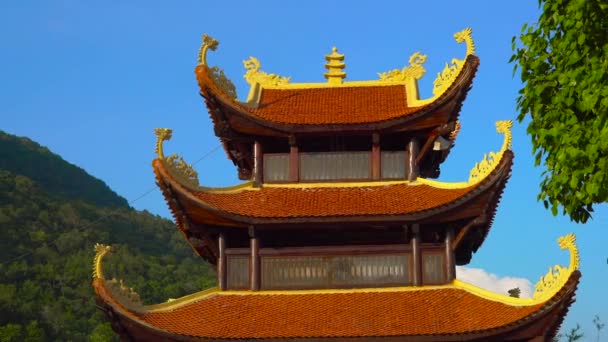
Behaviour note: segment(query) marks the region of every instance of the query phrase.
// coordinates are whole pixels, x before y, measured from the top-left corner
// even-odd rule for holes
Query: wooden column
[[[420,228],[419,224],[413,224],[411,230],[412,236],[411,240],[412,250],[412,255],[414,268],[413,277],[413,283],[416,287],[422,285],[422,267],[420,245]]]
[[[381,176],[381,160],[380,141],[380,137],[379,133],[372,133],[372,150],[371,161],[372,165],[371,170],[372,180],[380,180]]]
[[[447,277],[447,283],[452,282],[455,278],[455,261],[453,247],[454,235],[454,231],[453,227],[449,227],[446,232],[445,241],[445,248],[446,256],[445,254]]]
[[[289,138],[290,151],[289,160],[289,180],[292,182],[299,182],[299,148],[298,148],[295,136],[291,135]]]
[[[263,181],[263,160],[262,147],[259,141],[256,140],[254,143],[254,152],[253,150],[254,158],[253,183],[254,187],[260,187]]]
[[[259,240],[256,234],[253,226],[249,226],[250,246],[250,251],[251,249],[250,258],[250,268],[249,272],[250,286],[251,291],[258,291],[260,288],[260,279],[261,281],[260,272],[259,244]]]
[[[226,244],[225,235],[222,233],[220,233],[218,239],[218,244],[219,254],[217,266],[218,282],[219,286],[221,290],[227,290],[227,269],[226,248]]]
[[[419,144],[417,139],[413,137],[410,140],[407,145],[407,153],[408,159],[406,162],[408,163],[407,167],[408,171],[407,178],[409,181],[413,181],[418,177],[419,173],[419,169],[418,164],[416,161],[419,150]]]

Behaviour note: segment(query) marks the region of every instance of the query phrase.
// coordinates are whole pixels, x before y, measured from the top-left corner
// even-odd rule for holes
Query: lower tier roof
[[[180,300],[142,309],[129,309],[115,299],[99,278],[94,283],[99,303],[114,320],[113,325],[135,338],[173,340],[185,340],[202,338],[216,340],[271,340],[289,338],[310,338],[415,337],[413,339],[441,341],[488,338],[497,339],[526,339],[542,335],[548,340],[554,336],[571,303],[580,274],[576,271],[572,273],[560,290],[548,300],[536,303],[529,300],[496,295],[457,281],[448,286],[343,290],[275,291],[252,292],[248,291],[217,291],[205,292]]]
[[[532,298],[516,298],[491,292],[457,280],[448,285],[436,286],[352,289],[270,291],[222,291],[211,289],[157,305],[143,306],[137,293],[114,279],[108,282],[103,275],[102,260],[112,250],[110,246],[97,245],[93,271],[93,285],[99,306],[107,315],[115,331],[124,337],[135,340],[241,340],[326,339],[339,340],[402,339],[426,341],[479,340],[551,340],[556,334],[571,304],[580,278],[580,262],[574,234],[569,234],[558,238],[559,247],[570,252],[570,262],[567,267],[558,265],[550,268],[548,273],[539,279]]]

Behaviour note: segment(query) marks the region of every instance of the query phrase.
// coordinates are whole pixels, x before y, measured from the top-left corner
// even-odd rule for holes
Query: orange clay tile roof
[[[405,84],[377,84],[349,86],[348,83],[337,87],[319,85],[319,88],[304,88],[262,89],[257,107],[253,108],[246,106],[225,94],[213,81],[206,66],[200,65],[196,67],[195,71],[201,92],[206,98],[218,98],[240,113],[270,123],[293,125],[334,125],[373,124],[408,116],[423,112],[435,104],[459,95],[459,103],[463,102],[464,96],[457,89],[468,89],[476,72],[479,62],[477,56],[468,56],[465,62],[465,67],[447,92],[431,104],[415,107],[410,107],[407,102],[406,88]],[[215,106],[208,108],[213,111]]]
[[[269,121],[288,124],[311,124],[315,125],[330,124],[351,124],[377,122],[404,116],[417,112],[421,107],[413,108],[407,107],[405,85],[391,85],[389,86],[369,86],[299,89],[263,89],[258,107],[250,112],[254,115]]]
[[[537,311],[543,304],[517,307],[481,298],[463,290],[454,288],[412,291],[303,294],[216,295],[166,312],[137,314],[139,319],[158,328],[175,334],[216,338],[265,338],[270,337],[391,336],[408,335],[453,334],[496,328],[519,320]]]
[[[285,188],[264,187],[259,190],[246,190],[230,193],[194,192],[196,198],[211,206],[230,213],[244,216],[272,218],[301,217],[385,215],[395,215],[412,213],[434,208],[452,202],[473,190],[475,186],[459,189],[440,189],[425,185],[410,185],[406,183],[380,186],[355,187]]]

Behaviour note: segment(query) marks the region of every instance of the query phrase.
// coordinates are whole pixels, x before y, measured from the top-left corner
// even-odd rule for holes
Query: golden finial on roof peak
[[[334,46],[332,49],[332,53],[325,56],[328,63],[324,64],[328,71],[324,75],[330,85],[338,85],[342,84],[343,80],[346,76],[346,73],[342,71],[345,67],[344,58],[344,54],[338,53],[338,49]]]
[[[344,54],[342,54],[338,53],[338,50],[336,46],[332,47],[332,53],[327,55],[326,56],[326,60],[331,61],[339,61],[344,60]]]

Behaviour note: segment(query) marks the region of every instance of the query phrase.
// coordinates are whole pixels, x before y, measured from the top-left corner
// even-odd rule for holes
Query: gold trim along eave
[[[580,262],[578,249],[575,243],[576,239],[575,234],[571,233],[557,239],[559,245],[561,249],[569,251],[569,264],[567,267],[559,265],[551,267],[546,275],[540,277],[540,279],[536,284],[532,298],[517,298],[502,294],[498,294],[478,287],[459,280],[454,280],[454,286],[464,289],[480,297],[511,305],[520,306],[525,306],[541,304],[553,298],[567,283],[574,272],[579,270],[580,266]]]
[[[474,185],[479,183],[488,177],[498,166],[503,158],[506,151],[511,149],[512,145],[512,134],[511,129],[513,124],[512,120],[502,120],[496,122],[496,132],[503,134],[503,142],[499,152],[490,152],[484,155],[481,161],[475,164],[469,173],[469,179],[465,182],[444,182],[420,178],[416,178],[416,182],[439,188],[450,189],[457,189]]]

